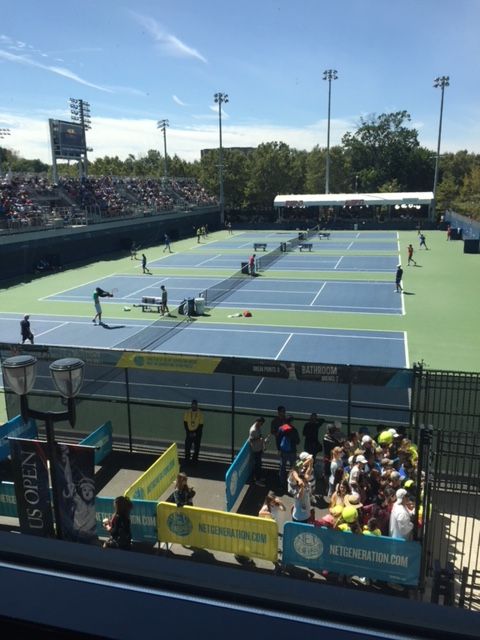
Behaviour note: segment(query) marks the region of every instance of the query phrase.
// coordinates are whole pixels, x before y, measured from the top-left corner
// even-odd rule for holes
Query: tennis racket
[[[118,290],[119,292],[118,288],[113,288],[111,292],[111,297],[117,297],[118,295]]]

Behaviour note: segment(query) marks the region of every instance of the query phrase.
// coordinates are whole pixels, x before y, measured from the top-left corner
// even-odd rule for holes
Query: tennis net
[[[152,350],[175,335],[189,324],[190,318],[186,315],[181,315],[177,307],[176,315],[172,317],[171,321],[163,318],[160,319],[143,328],[135,334],[115,346],[116,349],[120,349],[141,351]],[[176,319],[180,316],[180,320]]]
[[[204,298],[206,307],[211,308],[226,298],[229,294],[245,285],[250,279],[249,275],[241,272],[243,271],[237,271],[230,277],[200,292],[199,297]]]
[[[264,271],[266,269],[272,264],[282,257],[282,255],[286,249],[286,243],[283,243],[273,250],[257,259],[257,266],[258,270]],[[282,245],[284,245],[285,249],[282,248]]]

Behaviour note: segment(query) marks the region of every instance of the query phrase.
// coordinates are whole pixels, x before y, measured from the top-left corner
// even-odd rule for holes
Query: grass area
[[[342,313],[285,311],[281,313],[267,310],[254,310],[252,319],[228,318],[229,314],[238,312],[237,308],[214,308],[208,317],[199,318],[197,322],[220,322],[241,326],[246,323],[264,325],[395,331],[406,331],[408,340],[409,362],[424,360],[428,367],[451,370],[478,371],[480,367],[480,340],[478,328],[480,315],[479,277],[480,273],[480,255],[463,253],[463,241],[446,242],[446,233],[437,231],[427,233],[428,251],[419,251],[417,232],[399,232],[402,263],[404,267],[404,297],[406,316]],[[128,256],[99,261],[94,264],[5,287],[0,291],[0,307],[3,313],[11,313],[20,316],[28,311],[34,320],[34,314],[92,316],[92,304],[44,301],[40,298],[116,274],[139,274],[140,261],[132,261]],[[274,281],[282,278],[299,279],[391,280],[393,289],[394,274],[321,272],[273,272],[266,270],[261,277]],[[182,268],[181,275],[228,277],[232,273],[224,270],[197,269],[190,271]],[[187,239],[171,245],[175,252],[195,250],[198,246],[195,239]],[[145,250],[149,263],[167,257],[162,246]],[[406,248],[409,243],[413,244],[418,267],[406,267]],[[109,318],[125,320],[125,315],[120,305],[111,306],[108,311]],[[150,267],[154,275],[180,275],[178,270],[161,267]],[[208,243],[232,238],[225,231],[209,235]],[[128,316],[146,319],[139,309],[132,309]],[[372,252],[368,255],[384,255],[384,252]],[[247,249],[243,254],[246,258],[251,249]]]

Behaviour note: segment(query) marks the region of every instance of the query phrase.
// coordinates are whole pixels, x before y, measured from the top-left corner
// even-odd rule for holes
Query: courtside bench
[[[313,247],[312,243],[301,243],[299,246],[300,252],[307,250],[310,252],[312,251],[312,247]]]
[[[331,232],[319,232],[318,235],[320,239],[323,238],[330,239]]]
[[[148,297],[144,296],[142,300],[140,305],[142,309],[142,312],[149,311],[156,311],[160,314],[161,308],[161,298],[152,297]]]
[[[267,249],[267,243],[254,243],[254,250],[257,251],[261,249],[264,251],[268,250]]]

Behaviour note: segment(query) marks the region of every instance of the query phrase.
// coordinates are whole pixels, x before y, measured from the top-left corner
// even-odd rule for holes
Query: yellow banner
[[[126,368],[146,369],[151,370],[178,372],[214,373],[222,358],[207,357],[186,356],[171,354],[163,354],[133,353],[125,352],[120,358],[116,365],[117,367]]]
[[[159,541],[177,543],[185,545],[263,559],[276,562],[278,558],[278,532],[277,523],[273,520],[208,509],[189,507],[177,508],[174,504],[162,502],[157,505],[157,527]]]
[[[151,500],[158,500],[160,497],[175,480],[179,471],[179,467],[177,447],[175,442],[164,452],[152,466],[148,469],[126,490],[124,495],[130,499]]]

